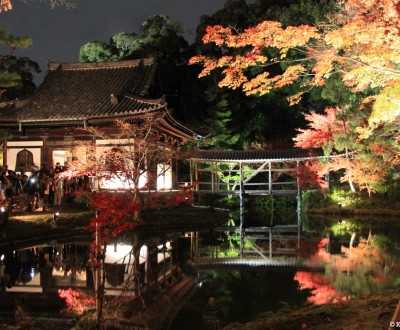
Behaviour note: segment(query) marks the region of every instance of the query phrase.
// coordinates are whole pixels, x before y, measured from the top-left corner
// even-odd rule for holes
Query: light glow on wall
[[[103,189],[116,190],[122,190],[133,189],[135,186],[133,180],[127,179],[124,173],[120,173],[113,175],[109,178],[101,178],[99,181],[99,188]],[[142,174],[139,178],[139,189],[143,188],[146,185],[147,181],[147,176]]]
[[[172,168],[170,165],[162,164],[158,164],[157,167],[157,190],[165,190],[172,189]]]

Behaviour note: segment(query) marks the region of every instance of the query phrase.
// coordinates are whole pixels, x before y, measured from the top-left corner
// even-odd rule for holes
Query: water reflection
[[[245,231],[244,242],[245,248],[241,256],[238,241],[240,237],[236,231],[225,227],[216,232],[199,234],[195,247],[199,247],[194,253],[194,264],[200,283],[193,298],[176,318],[171,329],[185,329],[189,321],[191,329],[219,328],[231,322],[247,322],[261,317],[265,311],[276,312],[280,310],[292,310],[306,303],[321,304],[332,303],[400,287],[399,235],[400,223],[393,220],[386,222],[382,220],[373,221],[346,219],[325,219],[317,221],[305,218],[303,223],[305,227],[297,234],[289,232],[295,228],[288,226],[265,227],[257,232]]]
[[[199,232],[168,233],[162,236],[137,234],[122,237],[108,245],[104,256],[105,290],[108,296],[126,295],[135,296],[140,289],[142,293],[149,287],[158,287],[164,294],[167,289],[182,279],[182,273],[195,276],[198,285],[192,293],[192,297],[170,323],[170,329],[196,329],[217,328],[232,322],[246,322],[255,319],[265,312],[299,307],[308,302],[318,304],[339,301],[399,286],[400,263],[397,256],[400,238],[400,225],[396,222],[360,222],[349,219],[338,219],[322,220],[304,219],[302,229],[295,225],[278,225],[267,227],[246,227],[243,239],[235,227],[221,227]],[[6,304],[12,294],[20,292],[39,292],[43,294],[56,293],[60,289],[73,288],[86,291],[93,296],[94,288],[94,273],[89,262],[89,239],[84,242],[58,242],[54,240],[36,246],[1,252],[0,273],[2,292],[0,303]]]
[[[86,272],[85,267],[87,260],[87,247],[73,244],[62,245],[58,244],[51,246],[40,246],[7,252],[3,254],[2,263],[2,291],[15,292],[45,292],[55,287],[72,286],[80,286],[84,287],[86,284]]]
[[[89,259],[89,243],[61,244],[53,241],[48,244],[42,244],[38,246],[17,250],[6,251],[2,254],[0,263],[1,267],[0,277],[2,292],[56,292],[61,288],[72,288],[93,289],[93,271],[90,266]],[[139,249],[125,241],[116,241],[107,246],[104,260],[105,274],[105,287],[107,295],[117,295],[127,289],[127,283],[134,277],[139,277],[138,284],[142,286],[154,279],[160,282],[165,281],[170,277],[176,267],[173,263],[171,254],[172,246],[170,241],[152,240],[148,242],[141,242]],[[139,273],[134,269],[135,251],[138,250],[138,265]]]

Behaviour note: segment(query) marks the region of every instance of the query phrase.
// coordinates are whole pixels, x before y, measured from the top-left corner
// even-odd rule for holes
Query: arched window
[[[34,166],[33,159],[33,153],[26,149],[23,149],[23,150],[17,153],[16,168],[15,170],[18,172],[29,172],[31,171],[33,166]]]

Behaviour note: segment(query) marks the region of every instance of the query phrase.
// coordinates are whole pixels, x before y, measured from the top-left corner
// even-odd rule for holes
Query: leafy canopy
[[[8,62],[14,58],[13,55],[14,51],[18,48],[24,48],[28,47],[31,43],[31,38],[25,36],[23,37],[13,35],[4,30],[0,30],[0,45],[3,45],[8,48],[8,53],[1,55],[0,53],[0,96],[5,90],[5,88],[19,86],[21,83],[21,77],[20,73],[14,70],[10,70],[7,62]]]
[[[51,8],[54,8],[59,6],[63,6],[67,8],[75,8],[76,4],[73,2],[66,0],[38,0],[39,2],[43,2],[48,3]],[[13,9],[12,8],[12,4],[10,0],[0,0],[0,13],[6,11]],[[25,2],[29,0],[21,0]],[[31,0],[29,1],[33,1],[35,0]]]
[[[192,57],[190,64],[201,63],[203,67],[200,77],[208,75],[216,69],[221,69],[223,77],[218,86],[234,89],[241,89],[248,95],[261,95],[297,82],[301,82],[302,90],[298,93],[291,96],[291,103],[297,103],[304,92],[315,86],[322,86],[331,75],[336,74],[356,93],[371,88],[377,92],[364,99],[364,103],[371,103],[372,112],[368,122],[370,129],[376,127],[382,122],[393,122],[400,113],[398,90],[400,82],[400,71],[397,67],[400,63],[400,10],[397,0],[344,0],[338,2],[338,10],[325,18],[327,23],[312,26],[306,25],[282,27],[281,23],[274,21],[266,21],[243,31],[236,31],[232,28],[219,25],[208,27],[203,39],[203,43],[213,43],[220,48],[230,49],[234,48],[248,50],[244,55],[223,55],[219,57],[200,55]],[[263,67],[263,71],[254,77],[248,74],[250,69],[255,67]],[[283,72],[273,75],[269,69],[279,63]],[[299,56],[295,59],[288,55],[295,51]]]

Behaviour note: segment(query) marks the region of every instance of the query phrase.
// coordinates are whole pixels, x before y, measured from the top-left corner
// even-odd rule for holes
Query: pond
[[[115,297],[128,290],[131,297],[140,289],[143,294],[148,287],[157,287],[162,293],[178,285],[181,279],[194,278],[178,301],[169,300],[171,307],[161,321],[154,323],[154,329],[210,329],[221,328],[232,322],[244,323],[278,311],[291,310],[307,304],[319,304],[341,301],[368,294],[400,287],[400,261],[398,257],[400,234],[400,220],[386,218],[360,219],[337,217],[326,218],[311,216],[302,218],[301,230],[296,223],[297,219],[288,224],[276,220],[272,226],[259,225],[246,227],[242,239],[237,227],[230,225],[198,231],[190,229],[166,233],[148,232],[123,236],[110,243],[105,254],[105,289],[107,297]],[[46,242],[41,239],[37,245],[31,243],[17,250],[8,248],[0,251],[1,260],[0,271],[2,291],[0,297],[0,321],[14,320],[15,309],[21,309],[32,316],[51,317],[64,324],[66,330],[74,319],[71,313],[66,312],[67,305],[58,292],[70,288],[91,293],[94,289],[95,278],[93,270],[88,264],[90,236],[83,236],[78,240],[73,238],[53,239]],[[128,280],[133,278],[132,286],[127,286]]]

